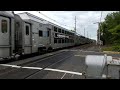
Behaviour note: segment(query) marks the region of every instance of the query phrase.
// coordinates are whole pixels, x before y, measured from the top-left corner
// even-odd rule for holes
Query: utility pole
[[[98,23],[98,40],[97,41],[100,49],[100,42],[101,44],[100,35],[101,23],[102,14],[103,12],[101,10],[100,22],[92,23],[94,24]]]
[[[100,28],[99,29],[98,33],[99,35],[99,45],[101,44],[100,35],[101,24],[102,12],[101,10],[101,12],[100,23],[98,23]],[[99,47],[100,47],[101,46],[99,46]]]
[[[89,38],[88,35],[88,30],[87,33],[87,38]]]
[[[75,34],[76,32],[76,15],[75,17]]]
[[[76,15],[75,18],[75,26],[74,28],[75,30],[74,29],[75,33],[76,34]],[[75,42],[73,43],[76,43],[76,36],[75,34],[74,36],[74,40]]]
[[[85,36],[85,27],[84,29],[84,38]]]

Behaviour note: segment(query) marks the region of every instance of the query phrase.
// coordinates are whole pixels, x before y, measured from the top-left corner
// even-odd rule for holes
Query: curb
[[[104,53],[113,54],[120,54],[120,52],[108,51],[103,51]]]

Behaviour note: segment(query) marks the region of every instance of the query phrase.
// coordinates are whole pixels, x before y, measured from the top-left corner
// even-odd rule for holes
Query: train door
[[[49,46],[51,43],[51,29],[49,28],[47,29],[49,40]]]
[[[9,18],[0,16],[0,57],[3,57],[1,58],[10,56],[10,46],[11,48],[10,43],[10,19]]]
[[[25,54],[29,54],[32,53],[32,49],[31,36],[31,28],[29,23],[25,23],[25,43],[24,50]]]

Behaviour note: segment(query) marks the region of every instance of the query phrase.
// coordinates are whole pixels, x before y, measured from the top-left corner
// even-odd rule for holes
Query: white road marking
[[[57,69],[45,68],[44,70],[54,71],[58,72],[62,72],[71,74],[82,75],[82,73],[70,71],[62,70]]]
[[[21,66],[13,65],[4,64],[0,64],[2,66],[12,67],[17,68],[21,68]]]
[[[66,73],[60,78],[63,79],[66,74]]]
[[[85,55],[75,55],[73,56],[85,57],[87,56]]]
[[[34,67],[23,67],[21,68],[30,69],[35,69],[40,70],[44,68]]]
[[[21,66],[11,66],[14,68],[21,68]]]
[[[31,69],[41,70],[42,69],[48,71],[60,72],[72,74],[78,75],[82,75],[82,73],[70,71],[62,70],[49,68],[45,68],[45,69],[38,67],[25,67],[14,65],[2,64],[0,64],[0,66],[5,66],[9,67],[18,68]]]

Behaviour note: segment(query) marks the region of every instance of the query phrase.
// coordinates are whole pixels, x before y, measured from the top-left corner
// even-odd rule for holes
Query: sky
[[[95,22],[100,22],[101,12],[101,11],[15,11],[16,14],[19,13],[27,12],[42,18],[52,22],[58,25],[63,26],[63,27],[68,29],[70,30],[74,30],[75,24],[75,15],[76,17],[76,32],[79,34],[84,36],[84,28],[85,30],[85,37],[87,37],[88,35],[89,38],[97,40],[97,36],[98,24]],[[104,17],[105,18],[107,14],[114,12],[117,12],[115,11],[102,11],[102,15],[101,21],[104,21]],[[95,23],[97,24],[94,24]]]

